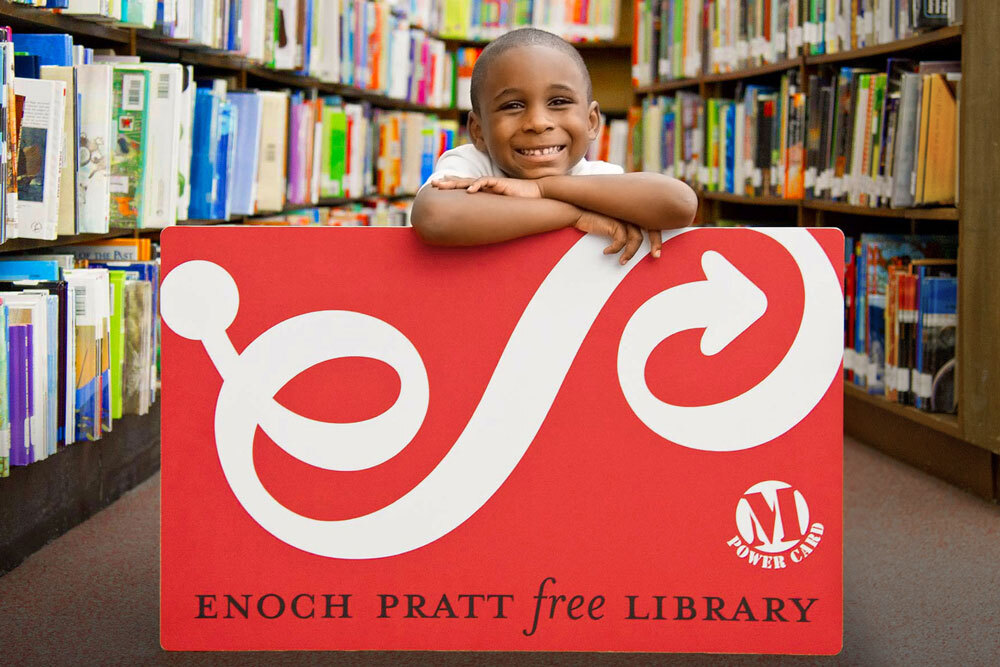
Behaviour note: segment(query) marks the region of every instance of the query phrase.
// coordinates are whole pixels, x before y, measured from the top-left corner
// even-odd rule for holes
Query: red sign
[[[601,254],[602,240],[566,231],[471,250],[428,248],[406,229],[240,228],[169,228],[163,235],[162,571],[160,636],[166,649],[368,649],[642,651],[833,654],[840,650],[842,634],[842,233],[831,229],[692,229],[666,237],[660,260],[642,252],[625,267]]]

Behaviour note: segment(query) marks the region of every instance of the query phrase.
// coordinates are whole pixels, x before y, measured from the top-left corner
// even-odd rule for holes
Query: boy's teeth
[[[530,156],[539,156],[553,154],[561,150],[561,146],[554,146],[541,149],[524,149],[520,151],[522,154]]]

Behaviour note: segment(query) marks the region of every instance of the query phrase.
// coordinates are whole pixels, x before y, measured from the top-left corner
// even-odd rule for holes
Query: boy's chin
[[[503,171],[513,178],[532,180],[538,179],[549,176],[567,175],[568,170],[555,166],[543,166],[525,169],[523,168],[516,168],[512,166],[509,170],[505,168]]]

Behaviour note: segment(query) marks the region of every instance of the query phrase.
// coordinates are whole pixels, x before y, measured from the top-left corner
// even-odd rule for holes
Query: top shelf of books
[[[427,0],[178,0],[162,3],[134,0],[48,0],[46,9],[24,2],[0,1],[0,25],[7,24],[16,32],[69,33],[75,45],[113,50],[119,55],[138,55],[144,60],[174,62],[196,66],[198,74],[236,76],[238,85],[315,89],[322,93],[365,100],[382,107],[445,114],[469,107],[463,96],[479,46],[507,31],[522,26],[537,26],[560,34],[582,48],[627,48],[629,43],[618,38],[620,0],[585,0],[573,11],[561,0],[520,0],[504,3],[462,3]]]
[[[849,3],[815,0],[678,0],[664,5],[653,0],[635,0],[635,33],[632,73],[635,94],[651,94],[721,82],[762,76],[798,67],[858,61],[896,55],[917,55],[925,59],[931,49],[942,55],[961,41],[961,3],[921,1],[898,3],[898,12],[892,12],[888,2]]]

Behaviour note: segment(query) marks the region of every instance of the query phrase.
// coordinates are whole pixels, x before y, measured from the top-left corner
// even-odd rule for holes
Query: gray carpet
[[[194,665],[318,665],[323,664],[426,665],[630,665],[653,664],[712,665],[817,664],[878,665],[1000,665],[1000,508],[977,499],[849,439],[845,441],[845,623],[843,652],[835,658],[624,654],[386,653],[164,653],[158,645],[158,522],[160,481],[158,474],[103,511],[41,550],[0,580],[0,665]]]

